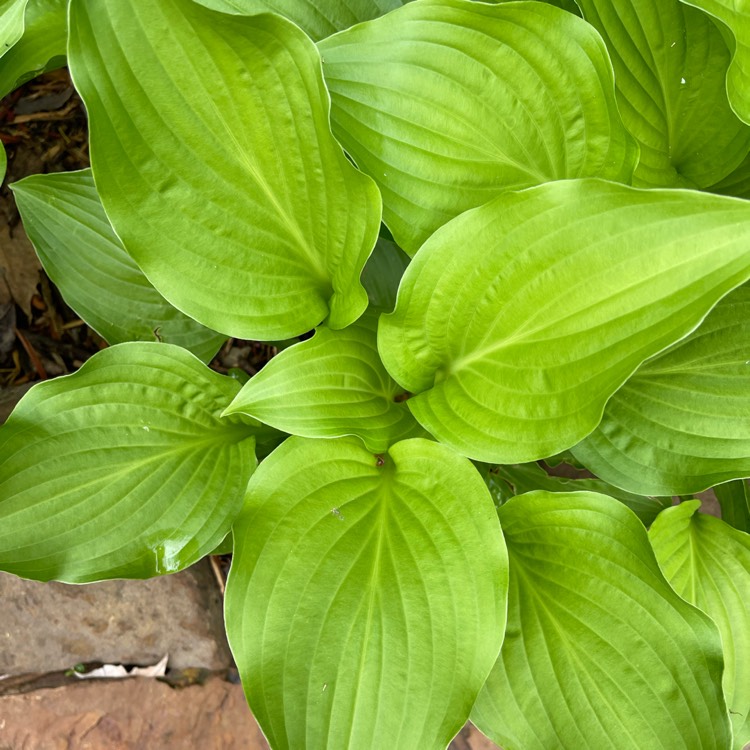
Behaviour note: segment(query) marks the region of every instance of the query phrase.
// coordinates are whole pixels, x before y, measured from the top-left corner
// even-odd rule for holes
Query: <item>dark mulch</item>
[[[0,138],[5,146],[8,158],[7,177],[0,191],[0,340],[0,387],[13,387],[73,371],[105,344],[99,336],[85,325],[67,305],[41,269],[26,238],[9,184],[31,174],[76,170],[89,166],[86,118],[82,104],[71,83],[66,70],[51,72],[30,82],[0,101]]]

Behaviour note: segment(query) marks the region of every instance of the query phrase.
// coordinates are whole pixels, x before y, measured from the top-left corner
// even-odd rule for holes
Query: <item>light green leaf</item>
[[[558,182],[501,197],[450,222],[426,243],[405,271],[394,313],[380,317],[379,348],[384,365],[397,382],[416,396],[407,402],[416,419],[437,438],[467,456],[492,463],[522,463],[553,455],[579,442],[599,424],[606,401],[644,361],[693,330],[719,298],[750,277],[750,203],[688,191],[640,190],[596,180]]]
[[[4,144],[0,143],[0,184],[4,181],[7,168],[7,156],[5,151]]]
[[[550,475],[535,463],[504,466],[497,466],[492,469],[497,477],[506,481],[513,487],[515,495],[537,490],[543,490],[550,493],[569,493],[581,491],[593,492],[609,496],[621,502],[633,511],[646,526],[650,525],[663,509],[670,506],[672,501],[671,497],[651,497],[629,493],[596,478],[587,478],[573,479]]]
[[[472,465],[442,445],[419,439],[400,442],[382,459],[375,458],[357,439],[319,440],[291,438],[261,464],[248,487],[247,506],[233,528],[236,547],[226,593],[226,628],[251,708],[274,749],[357,750],[364,748],[442,750],[460,729],[499,652],[506,622],[507,556],[490,494]]]
[[[228,13],[246,15],[268,11],[277,13],[293,21],[313,39],[317,41],[363,21],[370,20],[401,6],[409,0],[326,0],[322,3],[318,0],[197,0],[204,6]]]
[[[695,332],[665,352],[643,364],[607,404],[601,422],[595,431],[573,449],[574,454],[593,472],[607,481],[631,491],[644,494],[683,495],[695,493],[727,480],[750,476],[750,290],[745,286],[737,289],[720,302]]]
[[[21,38],[24,28],[24,14],[28,0],[0,0],[0,58]]]
[[[423,0],[324,40],[320,45],[326,81],[331,92],[333,131],[359,166],[374,178],[383,193],[384,220],[399,245],[411,256],[436,229],[465,210],[485,203],[503,190],[528,187],[555,179],[594,176],[629,182],[638,156],[635,144],[625,130],[616,107],[611,65],[601,38],[582,19],[540,2],[517,2],[494,5],[458,0]]]
[[[739,117],[750,124],[750,10],[746,3],[733,0],[682,0],[689,5],[699,8],[717,19],[728,28],[734,42],[731,64],[726,74],[726,87],[731,105]]]
[[[341,331],[332,331],[324,327],[317,329],[314,337],[290,347],[277,355],[247,382],[224,414],[243,413],[290,434],[312,438],[352,436],[361,437],[370,452],[380,453],[399,440],[425,434],[403,402],[404,391],[388,374],[378,356],[376,331],[377,317],[369,312],[363,319]]]
[[[234,419],[222,420],[220,414],[240,388],[235,381],[212,371],[180,347],[156,343],[128,343],[105,349],[87,361],[77,373],[33,386],[0,429],[0,569],[28,578],[81,582],[123,577],[142,578],[177,571],[193,563],[212,550],[225,536],[242,505],[244,491],[255,465],[253,429]]]
[[[744,532],[750,532],[750,487],[747,479],[740,479],[721,484],[714,487],[714,493],[720,505],[722,520],[737,529]]]
[[[328,326],[339,329],[355,321],[367,306],[367,296],[358,278],[375,243],[380,222],[380,203],[375,184],[352,166],[329,131],[328,102],[316,47],[294,24],[276,15],[233,16],[209,10],[189,0],[71,0],[69,57],[74,81],[85,102],[89,116],[93,175],[104,207],[119,238],[156,288],[177,308],[209,327],[237,337],[267,340],[288,338],[308,331],[328,316]]]
[[[736,117],[729,104],[724,81],[731,55],[720,32],[712,21],[704,14],[675,0],[577,0],[585,19],[599,31],[607,44],[614,68],[618,103],[624,122],[640,144],[640,160],[632,183],[637,186],[692,187],[704,188],[722,179],[741,163],[750,148],[750,129]]]
[[[503,747],[531,750],[727,750],[731,734],[721,688],[722,656],[720,636],[710,619],[678,597],[662,576],[642,525],[626,507],[608,497],[591,493],[555,494],[536,492],[510,499],[498,512],[508,545],[510,578],[508,623],[505,641],[498,661],[472,712],[472,722]]]
[[[389,312],[394,309],[399,283],[409,262],[409,258],[393,241],[383,237],[379,237],[374,250],[367,262],[362,274],[362,282],[367,291],[370,304],[375,308]]]
[[[205,361],[210,361],[226,337],[202,326],[173,307],[156,291],[124,249],[111,227],[99,198],[89,169],[78,172],[34,175],[12,185],[25,228],[47,273],[76,313],[111,344],[137,340],[152,341],[156,339],[183,346]]]
[[[649,537],[664,575],[678,594],[702,610],[713,619],[721,635],[725,661],[723,685],[734,733],[733,749],[740,750],[750,741],[750,595],[750,536],[733,528],[716,518],[697,512],[701,502],[697,500],[683,503],[662,513],[649,531]]]
[[[66,62],[67,26],[66,12],[67,8],[67,0],[29,0],[25,15],[25,27],[22,36],[12,48],[4,55],[0,64],[0,98],[4,97],[26,81],[44,72],[64,66]]]

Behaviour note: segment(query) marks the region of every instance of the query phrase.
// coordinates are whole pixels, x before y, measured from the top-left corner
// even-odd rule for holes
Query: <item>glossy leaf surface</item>
[[[295,25],[276,15],[233,16],[206,9],[189,0],[72,0],[69,59],[75,83],[86,104],[90,122],[92,169],[104,208],[123,244],[158,290],[177,307],[208,327],[234,336],[265,340],[288,338],[306,332],[326,318],[330,327],[341,328],[353,322],[367,306],[367,295],[357,280],[375,242],[380,220],[380,202],[375,185],[351,165],[329,131],[328,102],[315,46]]]
[[[142,578],[177,571],[199,560],[224,538],[241,507],[245,488],[255,465],[253,430],[234,419],[222,420],[219,415],[240,388],[235,381],[210,370],[184,350],[167,344],[129,343],[106,349],[91,357],[77,373],[35,385],[0,429],[0,569],[26,578],[83,582],[113,578]]]
[[[725,664],[723,684],[734,732],[733,748],[740,750],[750,741],[750,596],[750,536],[731,527],[719,519],[699,512],[700,500],[683,503],[662,513],[650,530],[649,537],[663,572],[676,592],[709,615],[718,627],[724,648]]]
[[[750,475],[750,369],[748,362],[750,347],[750,287],[743,285],[720,302],[696,331],[667,351],[643,364],[607,404],[601,423],[573,452],[590,470],[607,481],[634,492],[668,495],[683,495],[701,491],[721,482]]]
[[[379,16],[403,5],[406,0],[326,0],[322,2],[318,0],[197,0],[203,5],[226,13],[251,14],[267,11],[277,13],[291,20],[306,32],[312,39],[317,41],[356,24]]]
[[[750,124],[750,9],[745,3],[732,0],[682,0],[689,5],[699,8],[717,19],[729,29],[729,34],[733,37],[734,45],[732,60],[726,78],[726,86],[732,106],[740,118]]]
[[[157,292],[124,249],[114,232],[101,205],[90,170],[81,172],[33,175],[13,185],[14,194],[27,232],[47,273],[76,313],[111,344],[139,340],[149,341],[158,340],[182,346],[206,362],[212,358],[226,337],[202,326],[173,307]]]
[[[687,191],[645,191],[596,180],[558,182],[501,197],[461,216],[442,228],[422,248],[405,272],[394,313],[380,317],[379,348],[384,364],[394,379],[415,396],[407,403],[419,422],[434,436],[468,457],[492,463],[521,463],[550,456],[577,443],[598,425],[606,402],[643,361],[689,333],[721,297],[750,276],[750,203]]]
[[[66,0],[29,0],[25,15],[23,35],[16,43],[2,58],[0,65],[0,98],[5,96],[26,81],[46,71],[65,66],[66,47],[67,39]]]
[[[641,522],[616,500],[592,493],[554,494],[535,492],[513,498],[498,510],[508,547],[510,576],[508,626],[500,657],[472,713],[472,721],[503,747],[527,750],[600,750],[605,747],[614,750],[724,750],[730,746],[730,728],[721,689],[722,657],[720,636],[711,620],[674,593],[660,571]]]
[[[465,722],[475,698],[499,653],[505,625],[507,556],[493,504],[485,485],[470,463],[442,445],[418,439],[398,442],[380,462],[355,439],[313,440],[292,437],[260,465],[249,486],[246,507],[233,529],[236,546],[226,594],[226,618],[229,638],[252,710],[274,749],[299,748],[341,750],[371,747],[393,750],[443,750]]]
[[[750,148],[750,129],[733,113],[728,100],[724,80],[731,55],[718,28],[705,14],[676,0],[577,0],[585,19],[602,33],[614,65],[618,104],[625,123],[640,144],[640,160],[634,176],[633,185],[655,187],[706,187],[722,179],[742,161]]]
[[[227,410],[227,414],[244,413],[287,433],[304,437],[338,437],[353,435],[360,437],[371,452],[380,453],[399,440],[425,434],[403,401],[396,400],[404,391],[387,373],[378,356],[376,331],[377,317],[368,313],[363,319],[341,331],[319,328],[313,337],[286,349],[277,355],[247,382]]]
[[[336,35],[320,44],[326,80],[331,92],[333,131],[354,159],[379,184],[384,200],[384,219],[398,244],[411,256],[438,227],[465,210],[483,204],[504,190],[522,188],[555,179],[594,176],[629,182],[638,155],[635,145],[625,130],[615,104],[611,65],[601,39],[586,23],[571,14],[540,2],[517,2],[494,5],[458,0],[424,0]]]

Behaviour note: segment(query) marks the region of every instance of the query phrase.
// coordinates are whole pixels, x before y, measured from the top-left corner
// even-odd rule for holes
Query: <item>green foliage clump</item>
[[[505,749],[738,750],[750,739],[750,286],[750,79],[747,74],[750,11],[724,0],[609,0],[482,2],[460,0],[7,0],[0,2],[0,89],[4,94],[39,72],[67,62],[89,116],[92,168],[81,172],[32,176],[12,185],[24,224],[45,268],[71,306],[111,344],[71,375],[32,387],[0,431],[0,569],[31,579],[77,582],[168,574],[195,563],[231,535],[234,555],[226,595],[226,627],[251,708],[273,748],[441,750],[469,718]],[[284,343],[278,356],[244,384],[207,368],[227,336]],[[691,496],[715,486],[724,520],[706,516]],[[558,463],[584,478],[563,479]]]

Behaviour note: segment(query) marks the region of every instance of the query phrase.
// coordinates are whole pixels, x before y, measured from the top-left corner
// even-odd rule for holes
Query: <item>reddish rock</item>
[[[176,689],[156,680],[135,678],[116,681],[91,681],[59,688],[0,698],[0,749],[10,750],[268,750],[268,746],[246,704],[241,687],[213,677],[205,684]]]

